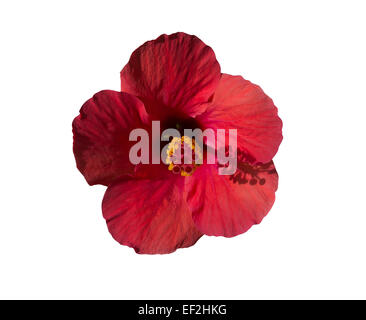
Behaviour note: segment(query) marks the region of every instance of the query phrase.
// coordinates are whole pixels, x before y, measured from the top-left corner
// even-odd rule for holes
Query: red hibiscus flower
[[[179,33],[168,35],[163,35],[155,40],[147,42],[134,51],[128,63],[121,72],[121,92],[103,91],[96,94],[81,107],[80,114],[73,120],[74,152],[78,168],[90,185],[101,184],[108,187],[103,200],[102,209],[110,232],[115,240],[134,249],[137,253],[158,254],[169,253],[181,248],[192,246],[203,234],[230,237],[246,232],[252,225],[260,223],[274,203],[278,182],[278,177],[272,160],[282,140],[282,124],[272,100],[257,86],[239,76],[222,74],[213,50],[195,36]],[[160,120],[162,128],[237,129],[238,164],[236,172],[231,175],[218,175],[219,163],[202,165],[198,167],[182,169],[185,174],[174,174],[172,167],[165,164],[145,164],[133,165],[129,160],[129,150],[136,142],[129,141],[129,133],[136,128],[142,128],[151,132],[152,120]]]

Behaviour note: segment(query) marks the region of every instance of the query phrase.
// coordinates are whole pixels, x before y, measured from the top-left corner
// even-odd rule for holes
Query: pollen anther
[[[203,160],[201,148],[195,143],[195,140],[187,136],[183,136],[182,138],[174,137],[169,144],[166,150],[167,157],[165,162],[169,165],[167,169],[171,171],[175,174],[181,174],[181,176],[191,176],[195,171],[202,161],[197,161],[197,159]]]

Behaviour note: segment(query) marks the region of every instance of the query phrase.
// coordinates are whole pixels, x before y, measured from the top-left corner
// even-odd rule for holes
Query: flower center
[[[181,138],[175,136],[168,145],[166,151],[167,156],[165,161],[169,166],[167,168],[175,174],[179,174],[182,176],[190,176],[196,171],[197,167],[201,165],[203,157],[201,148],[195,143],[195,140],[185,136]]]

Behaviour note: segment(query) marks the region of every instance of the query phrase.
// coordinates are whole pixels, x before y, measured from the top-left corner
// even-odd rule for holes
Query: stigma
[[[182,176],[191,176],[195,171],[202,163],[203,156],[202,151],[198,144],[196,144],[195,140],[187,136],[180,137],[174,137],[170,142],[167,147],[166,152],[166,158],[165,162],[168,166],[168,170],[175,174],[179,174]]]

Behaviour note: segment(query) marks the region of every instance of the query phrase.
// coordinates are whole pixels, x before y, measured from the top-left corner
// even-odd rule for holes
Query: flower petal
[[[205,128],[222,129],[237,129],[238,142],[238,148],[248,153],[247,161],[254,162],[266,163],[272,160],[277,151],[282,139],[282,122],[277,113],[277,109],[273,103],[272,99],[267,96],[259,86],[255,85],[239,76],[234,76],[223,74],[212,100],[205,112],[196,118]]]
[[[267,164],[258,166],[253,166],[246,163],[238,163],[238,170],[234,175],[230,176],[218,174],[218,167],[215,165],[205,165],[200,168],[190,177],[186,177],[187,201],[192,213],[193,219],[198,229],[205,234],[209,235],[231,237],[245,232],[254,224],[260,223],[264,216],[268,213],[274,202],[278,183],[278,177],[273,162]]]
[[[104,197],[102,206],[104,218],[106,219],[109,230],[114,239],[120,243],[134,248],[137,253],[154,254],[160,254],[171,253],[177,249],[192,246],[203,235],[196,228],[193,222],[188,206],[183,197],[183,178],[174,178],[169,179],[157,180],[133,180],[123,181],[113,185],[108,188]]]
[[[154,114],[161,118],[167,111],[168,107],[178,110],[188,116],[192,117],[204,111],[203,104],[212,96],[220,78],[220,68],[212,49],[195,36],[179,32],[171,35],[162,35],[155,40],[149,41],[144,44],[134,51],[128,63],[121,72],[121,90],[137,96],[143,101],[149,113]]]
[[[132,144],[137,142],[130,142],[129,137],[130,131],[135,128],[143,128],[147,126],[149,122],[149,117],[142,102],[134,96],[124,93],[106,90],[96,94],[83,105],[80,111],[80,115],[75,118],[73,122],[74,143],[73,148],[77,166],[80,171],[90,185],[99,184],[108,185],[123,176],[134,172],[134,166],[129,160],[129,151]]]

